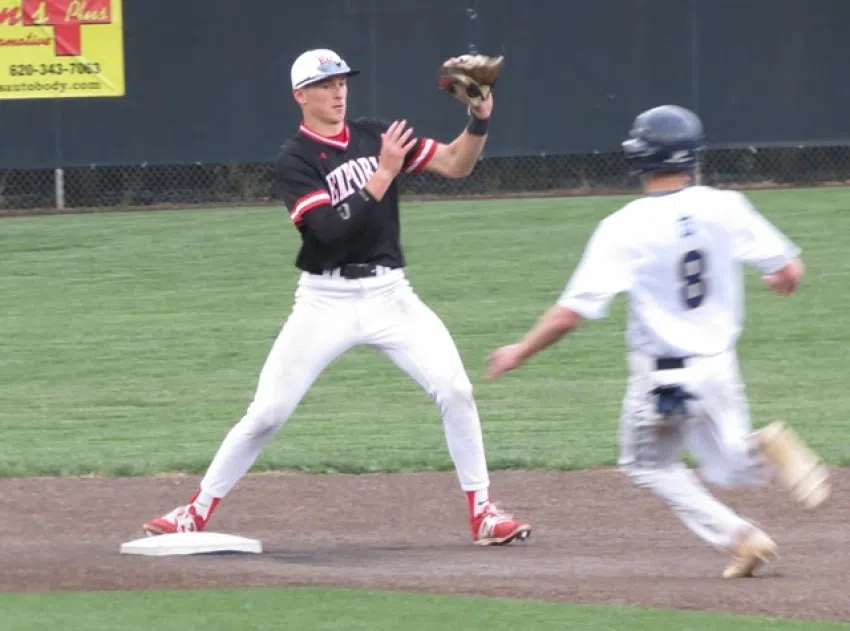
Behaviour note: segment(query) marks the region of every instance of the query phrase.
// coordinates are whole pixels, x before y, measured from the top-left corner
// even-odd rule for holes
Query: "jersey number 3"
[[[683,280],[683,285],[681,289],[683,301],[687,309],[695,309],[701,306],[704,300],[707,289],[707,285],[705,275],[706,270],[704,254],[699,250],[691,250],[686,252],[681,261],[681,276]]]

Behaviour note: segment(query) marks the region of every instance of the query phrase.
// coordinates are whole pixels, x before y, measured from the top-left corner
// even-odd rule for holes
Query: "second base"
[[[151,537],[145,537],[124,543],[120,546],[120,553],[153,556],[186,555],[233,552],[250,553],[262,553],[262,546],[259,540],[212,532],[191,532],[160,535]]]

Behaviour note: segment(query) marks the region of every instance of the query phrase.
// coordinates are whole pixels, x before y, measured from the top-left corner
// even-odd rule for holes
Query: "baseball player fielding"
[[[450,179],[470,175],[485,145],[493,104],[492,87],[503,61],[481,56],[451,58],[441,66],[439,86],[469,107],[470,118],[464,130],[448,144],[416,134],[406,120],[387,121],[347,117],[348,79],[360,73],[331,49],[306,50],[291,66],[291,91],[303,115],[296,134],[283,144],[277,162],[277,190],[302,241],[295,262],[300,274],[292,308],[263,365],[252,402],[241,419],[229,431],[190,501],[142,525],[147,535],[204,531],[220,502],[252,466],[266,443],[282,428],[315,380],[332,361],[357,346],[376,348],[430,394],[441,415],[448,448],[468,505],[471,540],[478,545],[501,545],[529,538],[531,525],[496,507],[489,494],[490,483],[479,417],[470,381],[453,340],[440,318],[418,297],[405,276],[406,261],[400,241],[398,175],[403,172],[414,175],[428,171]]]

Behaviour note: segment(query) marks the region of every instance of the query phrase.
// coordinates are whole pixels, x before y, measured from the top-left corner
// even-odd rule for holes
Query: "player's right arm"
[[[632,283],[632,271],[630,250],[628,246],[629,232],[618,220],[618,216],[611,215],[599,223],[589,239],[578,265],[557,301],[558,305],[574,312],[586,319],[601,319],[607,317],[613,299],[619,294],[629,291]]]
[[[388,187],[384,182],[386,178],[380,173],[374,174],[364,187],[334,206],[326,184],[319,172],[300,156],[282,151],[277,163],[277,179],[279,194],[288,210],[293,223],[297,228],[306,227],[320,242],[333,243],[343,241],[360,230],[371,208],[383,195]]]
[[[795,291],[804,273],[804,267],[800,257],[801,249],[756,210],[743,194],[736,192],[729,192],[739,203],[733,211],[733,248],[736,259],[746,264],[754,266],[763,271],[763,281],[779,295],[790,295]]]
[[[360,220],[365,213],[366,200],[354,205],[357,212],[344,212],[353,205],[346,199],[347,208],[343,208],[343,204],[333,205],[326,183],[320,173],[305,158],[294,152],[288,147],[284,147],[277,159],[276,174],[278,192],[290,215],[290,219],[297,228],[307,227],[320,241],[328,243],[342,240],[359,229]]]
[[[523,364],[530,358],[555,343],[578,327],[583,319],[601,319],[607,316],[611,303],[617,294],[629,291],[632,280],[631,263],[627,243],[629,233],[618,226],[613,218],[609,217],[600,223],[589,240],[579,264],[557,301],[539,318],[537,323],[516,343],[497,349],[488,359],[488,378],[492,379]]]
[[[416,144],[416,139],[410,140],[412,128],[405,129],[403,124],[393,123],[382,136],[382,147],[377,170],[361,188],[337,205],[333,205],[326,183],[318,170],[289,147],[282,150],[277,162],[277,176],[279,192],[290,214],[291,219],[296,226],[307,226],[320,241],[327,243],[338,242],[359,231],[373,206],[382,199],[401,169],[406,155]]]

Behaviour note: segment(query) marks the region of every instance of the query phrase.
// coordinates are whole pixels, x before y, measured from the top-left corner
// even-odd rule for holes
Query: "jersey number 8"
[[[681,261],[681,274],[684,284],[681,289],[682,293],[683,301],[687,309],[695,309],[701,306],[705,297],[707,289],[707,285],[705,275],[706,268],[704,254],[699,250],[691,250],[686,252]]]

